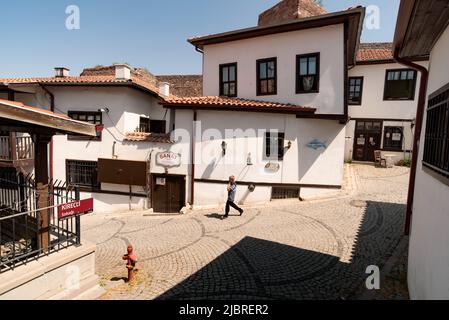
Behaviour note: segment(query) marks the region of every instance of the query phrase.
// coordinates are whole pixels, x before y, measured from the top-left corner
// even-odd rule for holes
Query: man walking
[[[240,216],[243,214],[244,210],[238,207],[235,203],[235,197],[237,189],[237,186],[235,180],[235,176],[230,176],[228,186],[227,185],[228,196],[226,204],[225,213],[224,218],[228,218],[230,210],[230,206],[240,212]]]

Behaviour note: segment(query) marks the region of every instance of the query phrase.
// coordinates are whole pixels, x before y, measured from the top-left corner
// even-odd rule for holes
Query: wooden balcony
[[[17,137],[15,133],[12,133],[8,136],[0,136],[0,167],[14,167],[23,171],[28,171],[32,170],[34,163],[34,144],[30,136],[21,137]]]

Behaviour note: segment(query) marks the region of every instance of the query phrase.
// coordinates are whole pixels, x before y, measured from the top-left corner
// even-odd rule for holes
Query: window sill
[[[386,148],[383,148],[382,151],[387,152],[404,152],[404,150],[402,149]]]
[[[429,166],[425,163],[423,161],[422,165],[422,169],[424,172],[440,182],[446,185],[447,186],[449,186],[449,174],[448,172],[448,176],[446,176],[434,169]]]
[[[416,99],[412,98],[384,98],[383,101],[413,101]]]
[[[277,92],[273,93],[264,93],[266,94],[262,93],[257,93],[257,96],[273,96],[277,95]]]
[[[79,186],[80,192],[96,193],[101,191],[101,187],[95,187],[83,186]]]
[[[296,94],[315,94],[319,93],[319,90],[314,90],[316,91],[296,91]]]

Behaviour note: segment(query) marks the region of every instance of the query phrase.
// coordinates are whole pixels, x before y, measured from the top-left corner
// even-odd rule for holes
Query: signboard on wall
[[[266,164],[265,169],[271,172],[276,172],[280,170],[280,164],[278,163],[273,163],[271,162]]]
[[[147,163],[143,161],[134,161],[111,159],[98,159],[98,178],[99,182],[104,183],[117,184],[121,185],[136,186],[147,186]]]
[[[393,141],[401,141],[402,139],[402,134],[400,133],[393,133],[392,138]]]
[[[364,137],[361,137],[357,138],[357,145],[362,146],[366,145],[365,144],[365,139]]]
[[[181,165],[181,155],[177,153],[169,152],[162,152],[156,154],[156,164],[163,167],[167,168],[178,167]]]
[[[61,220],[66,219],[71,217],[85,214],[93,212],[94,206],[94,202],[93,198],[88,198],[90,199],[86,199],[65,204],[59,205],[58,208],[58,219]]]

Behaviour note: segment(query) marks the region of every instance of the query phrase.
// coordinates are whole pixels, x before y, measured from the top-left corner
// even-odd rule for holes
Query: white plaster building
[[[50,171],[54,181],[64,181],[81,186],[82,198],[94,197],[96,211],[115,211],[131,209],[143,209],[152,207],[149,185],[147,178],[148,173],[164,173],[164,168],[156,165],[155,159],[158,152],[168,151],[172,144],[169,134],[172,124],[169,112],[160,105],[161,98],[169,94],[168,85],[161,83],[160,89],[157,82],[141,70],[132,70],[128,65],[115,65],[115,66],[85,70],[81,76],[70,76],[67,69],[57,68],[55,78],[0,79],[0,98],[19,101],[34,106],[66,114],[75,119],[105,126],[98,139],[89,139],[73,136],[57,136],[53,138]],[[110,160],[102,163],[100,159]],[[178,210],[186,203],[182,203]]]
[[[408,210],[408,215],[412,222],[410,240],[408,280],[411,299],[449,299],[449,156],[449,66],[447,62],[449,55],[449,6],[447,1],[431,0],[401,1],[394,45],[398,57],[405,64],[410,64],[410,60],[425,57],[430,57],[429,69],[420,70],[425,77],[420,90],[421,98],[418,104],[417,131],[422,118],[422,133],[416,142],[419,147],[415,163],[417,167],[412,167],[412,179],[416,175],[416,183],[412,182]]]
[[[192,160],[183,166],[188,177],[189,192],[188,201],[199,206],[218,205],[226,199],[226,183],[230,174],[237,177],[239,188],[237,201],[242,204],[264,202],[280,198],[309,198],[329,194],[342,186],[345,143],[345,126],[348,119],[347,82],[348,69],[355,65],[356,57],[364,14],[364,8],[354,8],[349,10],[285,22],[202,37],[188,39],[198,50],[203,52],[203,97],[166,99],[163,103],[166,108],[174,110],[176,130],[187,131],[193,143],[185,156]]]
[[[397,63],[393,58],[392,43],[362,43],[359,48],[356,66],[349,71],[349,113],[350,119],[346,128],[346,142],[345,161],[374,161],[374,150],[381,150],[383,155],[390,154],[396,156],[390,160],[395,163],[401,160],[410,159],[413,146],[413,140],[418,94],[417,86],[420,81],[419,73],[410,68],[405,67]],[[418,64],[428,66],[427,58],[420,58]]]
[[[84,141],[71,137],[54,138],[52,157],[53,178],[83,185],[84,197],[94,196],[98,212],[153,207],[155,211],[168,212],[177,211],[188,203],[201,206],[222,204],[226,196],[226,180],[232,173],[239,180],[239,203],[257,203],[279,198],[310,198],[333,193],[342,186],[344,160],[372,161],[375,149],[396,154],[395,161],[408,158],[412,149],[413,131],[418,91],[415,84],[420,82],[419,74],[394,62],[390,44],[359,44],[365,9],[360,7],[330,14],[310,0],[287,0],[260,14],[258,27],[188,39],[203,55],[203,97],[181,97],[170,95],[168,86],[150,74],[123,65],[85,70],[80,77],[69,77],[67,69],[59,68],[55,78],[0,79],[0,96],[67,114],[72,117],[105,125],[100,140]],[[177,78],[180,91],[185,91],[185,83],[199,83],[198,78]],[[418,63],[427,66],[426,57],[420,57]],[[135,131],[153,131],[144,135]]]

